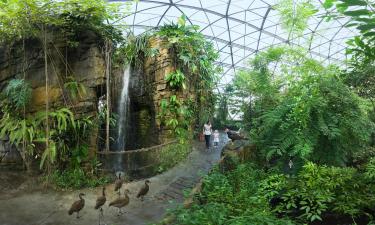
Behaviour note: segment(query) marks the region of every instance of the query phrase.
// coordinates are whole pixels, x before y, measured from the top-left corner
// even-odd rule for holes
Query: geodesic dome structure
[[[281,28],[280,20],[280,16],[274,6],[279,2],[276,0],[141,0],[132,4],[130,14],[121,19],[133,30],[134,34],[138,34],[155,27],[161,26],[166,23],[175,22],[184,13],[187,18],[187,23],[198,25],[200,31],[205,37],[213,42],[220,54],[220,59],[217,63],[223,67],[223,72],[220,83],[224,85],[230,81],[237,69],[246,68],[247,59],[260,51],[269,47],[286,43],[305,47],[313,58],[324,62],[340,64],[346,60],[345,51],[346,46],[345,41],[357,33],[344,25],[348,23],[348,18],[335,19],[327,22],[324,17],[327,13],[322,4],[322,0],[318,0],[312,1],[318,11],[308,22],[308,27],[300,37],[292,39],[288,39],[288,31]],[[124,0],[113,0],[119,2],[127,2]]]

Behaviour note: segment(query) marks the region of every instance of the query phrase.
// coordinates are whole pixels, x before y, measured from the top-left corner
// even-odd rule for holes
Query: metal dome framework
[[[317,0],[314,4],[319,11],[308,21],[308,27],[300,37],[293,39],[288,39],[288,31],[281,29],[280,16],[273,6],[277,4],[278,0],[162,0],[141,0],[131,5],[130,14],[120,20],[126,23],[135,34],[139,34],[144,32],[149,29],[161,26],[166,23],[176,22],[182,14],[186,15],[188,23],[200,26],[199,30],[207,39],[211,40],[220,54],[220,58],[217,63],[224,68],[223,72],[221,76],[220,84],[224,85],[231,81],[237,69],[246,68],[246,63],[251,56],[271,46],[283,44],[291,44],[305,47],[312,58],[322,61],[324,63],[338,63],[340,64],[346,60],[345,51],[346,46],[345,41],[354,36],[356,32],[344,26],[348,22],[346,18],[333,20],[326,22],[323,16],[327,13],[322,6],[322,2]],[[118,2],[128,2],[125,0],[111,0]]]

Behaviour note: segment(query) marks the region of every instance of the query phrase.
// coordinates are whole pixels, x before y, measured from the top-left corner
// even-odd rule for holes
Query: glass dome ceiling
[[[237,69],[246,68],[246,63],[251,56],[271,46],[289,43],[295,45],[302,46],[308,49],[311,57],[326,63],[336,63],[341,64],[345,59],[345,50],[346,46],[345,41],[349,38],[354,36],[356,31],[343,26],[348,22],[346,18],[337,19],[326,22],[323,17],[327,12],[322,6],[322,0],[311,0],[318,11],[308,22],[308,27],[302,36],[294,39],[288,40],[288,31],[281,28],[280,17],[273,6],[279,1],[275,0],[142,0],[132,4],[130,10],[130,14],[122,19],[133,31],[136,35],[142,33],[149,29],[160,26],[166,23],[175,22],[184,13],[187,17],[187,23],[198,25],[200,31],[207,39],[211,40],[220,53],[220,58],[218,62],[223,68],[223,72],[221,81],[221,85],[227,84],[232,78]],[[124,0],[111,0],[119,2],[127,2]]]

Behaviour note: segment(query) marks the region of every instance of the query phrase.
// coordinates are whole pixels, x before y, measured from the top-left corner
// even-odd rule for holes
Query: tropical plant
[[[111,3],[101,0],[85,0],[81,1],[77,0],[55,1],[39,0],[25,0],[23,1],[11,0],[0,1],[0,24],[3,24],[0,28],[0,43],[18,41],[24,39],[37,37],[43,31],[44,27],[51,26],[61,29],[67,38],[68,43],[74,46],[79,35],[80,31],[89,29],[106,38],[115,42],[122,40],[121,32],[110,24],[105,23],[109,20],[114,20],[121,16],[116,3]]]
[[[203,117],[211,117],[214,111],[215,99],[212,91],[217,81],[217,74],[222,70],[214,63],[219,56],[212,43],[206,40],[204,36],[199,32],[197,26],[186,25],[186,16],[182,15],[178,20],[178,24],[166,24],[136,37],[132,34],[128,34],[128,41],[118,48],[115,54],[114,61],[124,63],[124,60],[137,66],[142,65],[143,60],[159,55],[159,51],[152,44],[157,41],[163,48],[168,49],[172,57],[177,59],[173,61],[175,69],[174,71],[166,75],[165,79],[172,91],[177,91],[187,88],[193,88],[197,94],[195,104],[191,104],[191,99],[187,100],[177,99],[177,93],[166,99],[161,102],[162,111],[158,115],[161,119],[163,124],[169,125],[176,134],[185,133],[189,126],[187,124],[199,123]]]
[[[339,71],[334,67],[325,68],[320,63],[305,57],[303,51],[283,48],[273,48],[264,53],[257,56],[251,63],[252,69],[248,71],[243,71],[236,76],[235,85],[255,97],[253,109],[255,119],[252,133],[255,140],[268,160],[280,157],[287,160],[291,157],[322,163],[338,165],[343,165],[350,156],[368,143],[370,135],[373,129],[373,124],[369,119],[368,113],[369,107],[368,103],[352,92],[340,79],[337,75]],[[268,67],[272,61],[280,63],[280,71],[272,75]]]
[[[186,89],[185,80],[186,79],[184,74],[179,70],[174,71],[176,72],[172,72],[166,75],[165,78],[165,79],[171,88],[177,89],[181,87],[184,89]]]
[[[90,187],[94,187],[104,185],[110,182],[110,179],[107,177],[98,177],[87,174],[83,169],[79,168],[74,168],[76,169],[70,169],[62,171],[57,171],[59,170],[54,171],[52,174],[47,176],[46,178],[48,178],[57,188],[64,189],[78,189]]]
[[[289,33],[289,38],[293,38],[290,35],[294,33],[302,36],[303,31],[307,28],[308,24],[308,19],[317,12],[317,11],[311,2],[311,0],[280,0],[274,7],[279,13],[281,18],[281,22],[282,28],[288,31]]]
[[[277,171],[265,171],[257,168],[250,164],[237,164],[235,169],[228,171],[216,168],[203,178],[202,191],[194,196],[194,201],[191,208],[179,208],[173,212],[176,216],[176,224],[298,224],[305,224],[318,221],[325,221],[328,215],[333,215],[337,218],[350,218],[355,225],[357,218],[364,219],[371,216],[369,209],[375,200],[374,181],[367,174],[373,172],[373,162],[369,163],[367,169],[361,170],[351,168],[320,166],[311,162],[307,162],[296,176],[290,176],[282,174]],[[213,209],[220,209],[220,212],[214,212]]]
[[[326,16],[326,20],[330,20],[334,18],[345,16],[346,17],[350,17],[349,23],[344,26],[351,27],[355,27],[359,31],[359,35],[348,41],[349,47],[347,50],[347,53],[351,54],[355,63],[366,64],[371,64],[375,58],[375,52],[374,48],[375,44],[375,29],[375,23],[374,21],[375,17],[375,13],[373,9],[375,8],[375,4],[373,1],[359,0],[325,0],[324,4],[325,8],[330,9],[334,7],[337,9],[336,11],[330,10],[331,12]]]
[[[50,165],[54,164],[57,161],[62,164],[67,161],[70,161],[73,156],[72,162],[76,162],[78,156],[73,154],[74,152],[79,150],[86,143],[89,132],[94,125],[90,118],[85,118],[75,119],[73,114],[68,108],[62,108],[54,111],[50,111],[47,113],[44,111],[39,112],[34,115],[28,115],[24,118],[10,113],[4,107],[3,112],[3,116],[0,121],[0,137],[8,136],[10,143],[21,147],[21,143],[25,152],[30,155],[39,154],[34,152],[36,144],[43,145],[43,151],[41,155],[40,167],[42,168],[46,162]],[[49,131],[47,138],[46,128],[47,116],[48,118],[48,127]]]
[[[8,104],[11,106],[15,107],[16,110],[22,109],[24,107],[30,102],[31,98],[32,90],[30,86],[25,80],[21,79],[12,79],[8,84],[5,89],[5,96]]]
[[[77,97],[81,98],[86,95],[87,92],[85,87],[84,84],[81,83],[76,81],[74,78],[75,77],[69,76],[71,77],[68,77],[66,82],[64,83],[64,87],[67,91],[68,90],[70,96],[73,100],[77,99]]]
[[[191,147],[190,143],[177,143],[166,147],[162,149],[159,153],[158,157],[160,160],[157,170],[159,173],[163,172],[181,162],[185,160],[187,156],[191,151]]]
[[[265,198],[261,195],[266,192],[257,192],[259,186],[259,182],[266,177],[265,173],[256,169],[251,165],[247,164],[240,164],[236,169],[229,171],[221,172],[216,168],[209,174],[203,177],[202,191],[195,196],[193,206],[187,209],[182,207],[177,209],[173,212],[176,216],[175,224],[231,224],[235,225],[246,224],[294,224],[292,221],[285,218],[277,218],[275,213],[272,212]]]

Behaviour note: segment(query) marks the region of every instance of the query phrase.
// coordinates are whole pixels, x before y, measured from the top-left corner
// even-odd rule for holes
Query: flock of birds
[[[121,178],[121,174],[119,174],[115,181],[114,188],[115,186],[114,191],[119,193],[118,194],[118,198],[117,198],[109,203],[109,207],[114,207],[119,209],[119,211],[118,216],[122,214],[122,213],[121,209],[129,204],[130,200],[128,194],[132,193],[127,189],[124,190],[124,196],[121,196],[121,191],[120,193],[121,187],[122,187],[124,182]],[[79,200],[75,201],[71,206],[68,212],[69,216],[76,212],[76,218],[79,218],[79,212],[84,208],[85,204],[85,199],[82,197],[86,194],[80,193],[79,196]],[[100,209],[99,221],[101,215],[103,218],[103,207],[107,201],[106,195],[105,192],[106,188],[104,186],[102,190],[102,195],[98,196],[96,202],[95,207],[93,207],[97,210]],[[144,196],[148,193],[149,189],[149,184],[152,183],[148,180],[144,180],[146,181],[139,191],[137,195],[137,198],[141,198],[141,201],[143,201]]]

